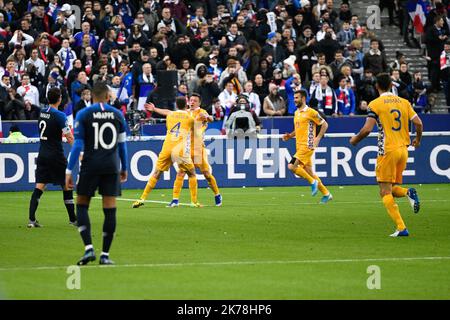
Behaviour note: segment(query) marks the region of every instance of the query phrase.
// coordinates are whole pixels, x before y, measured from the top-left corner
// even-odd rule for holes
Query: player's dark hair
[[[201,102],[202,100],[201,95],[197,93],[193,93],[192,92],[191,97],[197,97]]]
[[[176,106],[178,110],[185,110],[187,106],[187,102],[185,97],[177,97],[176,100]]]
[[[109,91],[109,87],[103,82],[99,82],[95,84],[92,90],[92,95],[94,100],[98,101],[102,101],[106,99],[108,95]]]
[[[390,75],[387,73],[380,73],[376,78],[376,82],[378,86],[379,89],[383,91],[387,91],[390,89],[392,81]]]
[[[302,89],[295,91],[294,95],[296,94],[300,94],[302,98],[307,98],[308,96],[307,92],[303,89]]]
[[[48,91],[47,96],[48,103],[51,105],[57,104],[61,96],[61,91],[60,89],[55,87],[56,88],[52,88]]]

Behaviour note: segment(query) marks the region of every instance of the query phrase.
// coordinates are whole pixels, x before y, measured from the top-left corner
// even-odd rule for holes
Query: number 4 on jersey
[[[180,131],[181,122],[178,122],[170,131],[171,134],[174,134],[174,132],[177,138],[178,138]]]

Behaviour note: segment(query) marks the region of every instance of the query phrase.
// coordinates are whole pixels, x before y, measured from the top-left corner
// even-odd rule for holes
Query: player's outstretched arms
[[[153,103],[146,103],[144,106],[147,111],[151,112],[155,112],[159,114],[167,117],[171,112],[171,111],[166,109],[162,109],[155,107]]]

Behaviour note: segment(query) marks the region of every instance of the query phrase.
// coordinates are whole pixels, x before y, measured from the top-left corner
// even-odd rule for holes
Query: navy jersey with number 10
[[[80,173],[105,174],[112,174],[119,173],[120,169],[120,161],[117,149],[119,143],[125,142],[126,138],[126,122],[121,112],[117,109],[107,104],[100,103],[85,108],[78,113],[74,127],[75,131],[74,136],[76,140],[83,140],[84,144],[84,153],[81,165]]]

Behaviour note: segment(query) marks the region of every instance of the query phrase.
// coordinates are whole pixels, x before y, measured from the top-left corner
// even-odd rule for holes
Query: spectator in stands
[[[434,25],[427,30],[426,37],[427,51],[429,59],[428,62],[428,69],[429,77],[431,81],[431,86],[430,90],[433,92],[438,92],[440,88],[439,83],[440,64],[439,63],[441,54],[444,48],[444,44],[448,38],[449,31],[444,28],[444,20],[442,16],[437,16],[434,21]]]
[[[447,40],[444,46],[444,50],[441,52],[440,57],[440,77],[442,81],[444,92],[446,99],[446,105],[450,107],[450,41],[448,40]]]
[[[311,81],[312,77],[311,69],[313,65],[317,62],[317,58],[314,51],[316,44],[316,40],[313,34],[312,35],[312,30],[311,26],[307,25],[303,27],[303,31],[302,36],[297,39],[297,56],[300,57],[299,67],[301,79],[306,82],[307,81]]]
[[[375,87],[376,79],[373,74],[372,70],[368,69],[366,69],[365,68],[363,77],[358,87],[359,91],[359,98],[362,100],[367,101],[371,101],[378,97],[378,95],[377,91]]]
[[[372,70],[372,71],[375,76],[383,72],[387,72],[387,63],[386,58],[383,52],[379,48],[379,41],[376,39],[372,39],[370,43],[371,48],[368,53],[365,54],[363,62],[364,69],[368,69]]]
[[[285,87],[286,96],[287,104],[287,113],[288,115],[292,115],[294,114],[296,110],[296,106],[294,100],[294,93],[300,90],[306,88],[303,88],[300,76],[297,72],[290,77],[290,78],[286,80]],[[307,98],[307,102],[309,102],[309,98]]]
[[[320,72],[321,69],[326,69],[329,76],[331,80],[333,79],[334,75],[331,68],[326,62],[326,58],[324,53],[319,53],[317,56],[318,62],[312,66],[312,71],[311,69],[312,74]]]
[[[367,115],[368,111],[368,105],[367,101],[363,100],[359,103],[358,109],[357,111],[358,115]]]
[[[260,104],[263,105],[263,104],[265,97],[269,94],[268,83],[264,81],[264,77],[260,74],[256,74],[254,78],[254,82],[253,91],[254,92],[259,96]],[[259,116],[261,116],[265,115],[264,112],[263,108],[261,108]]]
[[[326,63],[329,64],[333,61],[334,57],[336,51],[339,50],[339,43],[336,39],[336,35],[331,27],[328,27],[325,34],[323,39],[318,42],[318,51],[324,53],[326,59]]]
[[[336,77],[340,74],[340,70],[343,65],[344,65],[345,61],[343,53],[343,51],[339,49],[335,52],[334,59],[329,65],[332,71],[332,74]]]
[[[92,105],[91,89],[88,87],[84,87],[81,91],[81,98],[77,104],[73,107],[73,115],[75,119],[77,113],[83,109]]]
[[[17,90],[17,94],[21,95],[23,97],[24,101],[29,101],[34,105],[39,106],[40,104],[39,96],[39,92],[37,88],[31,84],[30,83],[30,77],[27,73],[22,76],[22,86],[20,86]]]
[[[248,100],[250,105],[250,109],[258,116],[260,115],[261,109],[261,102],[259,96],[254,92],[253,91],[253,82],[251,81],[247,81],[244,85],[244,90],[243,95],[245,95],[246,96]]]
[[[232,81],[231,80],[227,80],[224,85],[224,90],[220,93],[218,97],[220,101],[222,107],[226,110],[231,110],[231,109],[235,103],[236,99],[238,95],[235,93],[234,89],[234,85]]]
[[[213,103],[213,100],[219,96],[221,92],[219,87],[217,83],[214,79],[214,74],[210,71],[208,71],[204,78],[199,80],[198,85],[195,92],[199,94],[201,97],[202,108],[210,108]]]
[[[349,56],[345,59],[345,63],[349,64],[351,66],[352,72],[352,76],[357,83],[360,80],[362,76],[364,71],[362,59],[360,59],[360,57],[356,48],[352,45],[348,47]]]
[[[337,116],[338,109],[337,108],[337,100],[335,91],[328,85],[329,77],[325,75],[320,75],[320,85],[316,87],[316,88],[312,94],[310,100],[310,106],[315,109],[323,113],[328,116],[330,115],[334,117]]]
[[[281,68],[282,66],[282,62],[286,57],[286,53],[284,48],[279,44],[278,43],[278,38],[276,32],[271,32],[267,35],[267,39],[266,44],[262,49],[261,53],[263,56],[270,55],[273,57],[273,66]]]
[[[284,116],[287,110],[285,101],[278,91],[278,86],[275,84],[271,83],[270,85],[269,83],[269,93],[264,100],[263,104],[263,108],[265,115],[270,116]]]
[[[356,37],[355,35],[350,28],[350,24],[349,20],[345,21],[344,21],[342,26],[342,30],[338,32],[337,36],[337,40],[342,50],[346,53],[348,52],[348,48],[351,44],[351,43]]]
[[[11,144],[12,143],[26,143],[28,142],[28,138],[21,133],[20,129],[17,125],[13,125],[10,127],[9,136],[3,140],[3,143]]]
[[[345,76],[341,75],[338,79],[339,79],[339,86],[336,90],[336,94],[338,107],[338,114],[342,116],[342,115],[349,116],[354,116],[356,111],[356,99],[353,91]]]
[[[412,104],[415,111],[421,113],[427,110],[429,105],[429,101],[427,92],[427,88],[422,79],[422,76],[420,72],[416,72],[415,74],[414,72],[414,80],[412,84],[413,90],[413,102]]]
[[[400,79],[400,73],[398,69],[395,69],[391,71],[392,86],[392,93],[401,97],[405,99],[409,100],[409,94],[407,89],[407,85]]]

